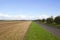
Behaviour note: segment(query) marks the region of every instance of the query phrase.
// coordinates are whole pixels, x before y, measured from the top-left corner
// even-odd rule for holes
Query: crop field
[[[29,26],[31,23],[31,21],[0,21],[0,40],[23,40],[24,36],[26,32],[29,27]]]

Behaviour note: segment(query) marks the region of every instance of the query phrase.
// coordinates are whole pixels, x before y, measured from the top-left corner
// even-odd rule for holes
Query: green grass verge
[[[45,23],[48,25],[53,27],[60,28],[60,24],[49,24]]]
[[[59,38],[55,36],[51,33],[44,29],[40,26],[34,22],[32,22],[31,26],[26,34],[25,38],[23,39],[26,40],[60,40],[60,38]]]

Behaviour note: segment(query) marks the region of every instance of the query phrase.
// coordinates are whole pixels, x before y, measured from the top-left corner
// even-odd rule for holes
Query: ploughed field
[[[0,40],[23,40],[24,37],[26,32],[27,32],[28,29],[31,23],[31,21],[0,21]]]

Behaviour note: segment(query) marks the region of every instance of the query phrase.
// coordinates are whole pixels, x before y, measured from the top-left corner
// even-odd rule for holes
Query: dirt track
[[[31,21],[21,21],[17,22],[0,22],[0,40],[23,40],[23,38],[28,28],[31,23]]]

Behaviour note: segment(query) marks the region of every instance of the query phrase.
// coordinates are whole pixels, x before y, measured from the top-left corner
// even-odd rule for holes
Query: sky
[[[0,0],[0,20],[29,20],[40,19],[47,18],[51,16],[55,17],[56,16],[60,16],[60,0]]]

